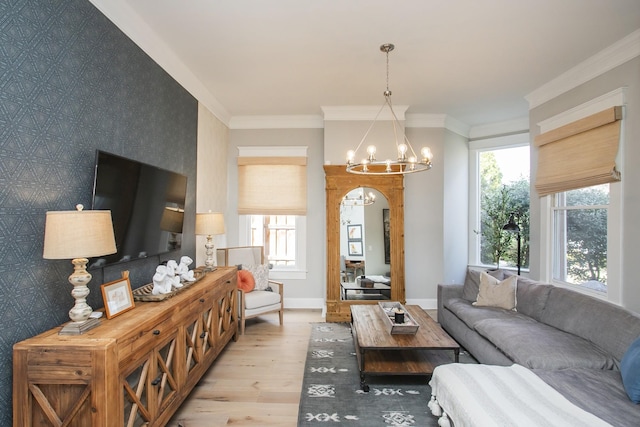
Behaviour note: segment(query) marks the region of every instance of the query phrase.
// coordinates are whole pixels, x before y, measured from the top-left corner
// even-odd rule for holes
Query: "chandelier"
[[[350,197],[349,194],[345,195],[341,201],[342,206],[367,206],[372,205],[375,201],[376,195],[372,192],[368,192],[370,193],[365,194],[363,189],[361,187],[358,192],[357,196]]]
[[[389,88],[389,52],[396,47],[392,44],[382,44],[379,49],[386,54],[386,89],[384,93],[385,100],[370,126],[355,150],[348,150],[347,155],[347,172],[358,174],[383,175],[394,174],[405,174],[429,170],[432,166],[432,153],[428,147],[422,147],[419,159],[405,133],[404,128],[400,123],[393,109],[391,99],[391,92]],[[381,113],[385,107],[389,108],[391,114],[397,155],[397,159],[393,160],[389,159],[382,161],[376,160],[376,148],[373,144],[366,147],[366,157],[359,161],[354,160]]]

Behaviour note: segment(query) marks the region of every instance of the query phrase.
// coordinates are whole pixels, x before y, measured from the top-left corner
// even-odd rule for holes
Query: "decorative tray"
[[[378,304],[381,309],[390,334],[416,334],[419,327],[418,323],[414,320],[406,309],[401,303],[393,301],[387,301],[383,302],[378,302]],[[404,314],[404,323],[395,323],[395,310],[401,310]]]
[[[193,269],[195,280],[192,282],[180,282],[184,285],[180,288],[174,288],[171,292],[164,294],[152,295],[153,283],[146,284],[132,291],[134,300],[139,301],[153,302],[162,301],[172,297],[188,288],[192,285],[197,282],[205,276],[206,272],[201,269]]]

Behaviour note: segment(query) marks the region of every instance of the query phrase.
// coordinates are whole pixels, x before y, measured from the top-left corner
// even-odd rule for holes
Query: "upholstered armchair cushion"
[[[257,290],[253,290],[253,291],[245,293],[245,311],[254,310],[276,304],[279,305],[281,301],[281,297],[279,293],[271,292],[273,291]]]

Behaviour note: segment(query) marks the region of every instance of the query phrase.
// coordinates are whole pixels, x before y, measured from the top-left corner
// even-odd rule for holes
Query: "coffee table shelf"
[[[416,334],[390,334],[382,316],[385,315],[377,305],[351,305],[352,330],[360,374],[361,388],[365,391],[370,390],[365,380],[365,375],[431,375],[436,366],[452,362],[445,350],[453,351],[454,361],[459,362],[460,346],[425,312],[419,306],[407,305],[406,309],[420,326]]]

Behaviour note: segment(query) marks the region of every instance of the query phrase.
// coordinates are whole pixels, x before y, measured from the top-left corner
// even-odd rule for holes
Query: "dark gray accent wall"
[[[42,253],[45,212],[49,210],[71,210],[79,202],[90,208],[94,172],[95,150],[99,149],[188,175],[185,231],[182,252],[166,254],[164,259],[176,259],[183,253],[195,259],[194,221],[195,217],[197,101],[86,0],[0,0],[0,425],[7,426],[12,423],[12,347],[14,343],[47,330],[68,320],[68,311],[73,303],[67,278],[74,270],[70,261],[43,260]],[[92,270],[91,293],[87,301],[95,309],[103,306],[99,284],[118,278],[122,269],[129,269],[134,289],[150,282],[160,257],[153,257],[100,270]]]

